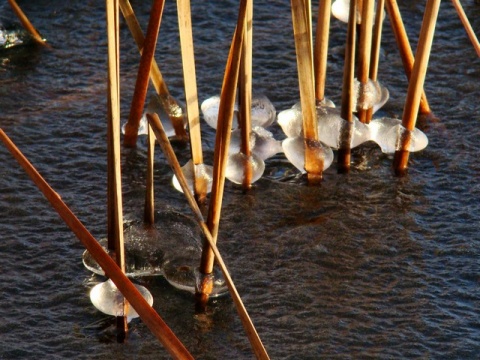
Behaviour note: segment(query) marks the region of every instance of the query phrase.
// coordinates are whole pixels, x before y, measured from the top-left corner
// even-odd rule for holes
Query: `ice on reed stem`
[[[253,153],[263,160],[265,160],[282,151],[281,141],[279,141],[274,138],[272,133],[262,127],[258,126],[253,128],[250,134],[249,143],[249,147],[252,153]],[[229,154],[237,153],[241,151],[241,129],[237,129],[232,132],[231,139],[230,143]]]
[[[253,152],[249,158],[244,153],[239,152],[228,155],[227,164],[226,168],[225,177],[232,182],[238,184],[242,184],[245,176],[245,165],[247,161],[251,168],[252,174],[251,183],[253,183],[260,179],[264,172],[265,168],[265,162],[258,156]]]
[[[303,136],[298,136],[296,137],[290,137],[286,139],[282,142],[282,146],[285,154],[290,163],[303,173],[305,173],[305,142]],[[327,169],[332,164],[334,156],[331,148],[320,144],[323,157],[323,171]]]
[[[118,289],[111,279],[98,284],[93,287],[90,292],[90,299],[93,305],[100,311],[108,315],[119,316],[125,316],[124,311],[124,296]],[[140,285],[134,284],[137,289],[150,306],[153,304],[153,297],[149,290]],[[133,307],[129,304],[126,316],[128,322],[139,316]]]
[[[380,82],[369,79],[366,83],[362,83],[355,79],[354,84],[355,97],[354,95],[355,102],[354,107],[358,110],[366,110],[373,107],[372,113],[374,113],[380,109],[389,99],[389,92],[387,88],[383,86]]]
[[[259,126],[264,127],[268,127],[275,121],[276,113],[275,107],[273,105],[267,97],[263,95],[253,95],[251,103],[251,126],[254,127]],[[217,128],[219,105],[220,107],[220,96],[216,95],[216,96],[211,97],[202,102],[201,109],[204,119],[208,125],[215,129]],[[234,115],[232,125],[232,129],[238,128],[238,112],[239,110],[237,102],[234,107]]]
[[[369,123],[371,139],[376,142],[384,153],[394,153],[396,151],[401,149],[401,140],[403,135],[407,130],[402,125],[401,119],[383,118],[373,120]],[[422,151],[428,144],[428,138],[422,131],[416,128],[411,133],[410,145],[407,150],[410,152]]]
[[[207,193],[211,192],[212,185],[213,167],[209,165],[202,164],[194,165],[192,160],[190,160],[181,168],[187,182],[187,184],[192,194],[194,193],[194,185],[195,177],[201,177],[207,184]],[[175,189],[183,193],[182,188],[175,174],[172,179],[172,183]]]

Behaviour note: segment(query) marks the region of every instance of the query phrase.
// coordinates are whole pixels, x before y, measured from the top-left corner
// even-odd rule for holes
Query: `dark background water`
[[[227,182],[218,244],[247,308],[270,355],[273,359],[360,358],[426,358],[477,359],[480,352],[480,313],[479,135],[480,63],[450,2],[442,3],[425,86],[430,105],[438,119],[421,122],[430,142],[426,150],[411,155],[409,175],[400,179],[391,175],[392,156],[383,155],[377,147],[367,143],[356,152],[350,175],[337,175],[334,165],[325,172],[322,186],[312,188],[289,176],[297,172],[280,154],[267,162],[266,174],[247,195]],[[97,239],[106,235],[106,39],[104,2],[39,0],[18,2],[53,48],[49,50],[33,46],[15,48],[0,52],[0,125]],[[91,305],[87,291],[102,278],[91,275],[81,264],[82,247],[3,146],[0,146],[0,359],[8,359],[128,359],[170,358],[168,354],[140,320],[132,321],[129,342],[117,345],[108,319]],[[163,277],[137,279],[154,294],[154,307],[197,359],[251,359],[253,355],[230,297],[215,299],[205,315],[194,315],[194,297],[171,287]],[[289,1],[255,2],[254,33],[254,90],[267,95],[279,112],[291,106],[299,97]],[[199,101],[219,93],[237,12],[236,1],[192,1]],[[183,88],[175,2],[166,2],[156,56],[172,94],[182,100]],[[386,19],[379,77],[392,96],[380,114],[401,118],[407,85],[389,23]],[[145,139],[141,137],[137,149],[122,149],[125,218],[141,218],[145,175]],[[140,56],[126,27],[122,21],[121,42],[122,119],[126,122]],[[339,104],[346,26],[333,18],[327,81],[327,96]],[[190,214],[186,201],[170,186],[171,173],[161,153],[157,152],[155,176],[157,207]],[[401,1],[401,9],[414,49],[424,10],[424,1]],[[463,5],[478,35],[480,31],[479,5],[465,0]],[[207,162],[211,161],[214,133],[207,125],[202,128]],[[151,2],[132,1],[145,30]],[[0,4],[1,19],[17,21],[6,2]],[[188,149],[177,149],[182,163],[187,160]],[[279,140],[283,135],[276,124],[271,129]]]

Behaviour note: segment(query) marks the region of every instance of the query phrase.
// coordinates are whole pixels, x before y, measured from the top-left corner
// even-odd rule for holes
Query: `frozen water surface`
[[[253,128],[250,134],[250,140],[249,142],[250,150],[260,158],[263,160],[265,160],[278,153],[283,151],[281,145],[281,141],[279,141],[274,138],[272,133],[262,127],[258,126]],[[229,153],[234,154],[240,152],[241,146],[241,130],[236,128],[232,133],[230,144]]]

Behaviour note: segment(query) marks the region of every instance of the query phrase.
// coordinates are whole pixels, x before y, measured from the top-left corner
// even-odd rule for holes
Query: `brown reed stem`
[[[309,184],[319,184],[323,177],[323,156],[319,140],[316,107],[315,100],[312,41],[311,18],[311,9],[310,2],[306,0],[291,0],[292,21],[295,43],[300,96],[303,120],[303,125],[305,148],[305,168]]]
[[[151,10],[149,23],[147,29],[136,82],[129,117],[125,127],[124,146],[129,147],[135,147],[138,136],[138,129],[144,106],[147,91],[151,68],[156,46],[165,0],[154,0]]]
[[[155,140],[155,136],[150,126],[148,126],[147,143],[147,162],[146,185],[145,201],[144,216],[144,222],[149,225],[153,225],[155,221],[154,204],[154,160]]]
[[[366,85],[369,79],[370,71],[372,40],[373,19],[374,7],[374,0],[364,0],[362,10],[362,21],[360,27],[359,45],[358,76],[358,80],[361,85]],[[365,124],[367,121],[367,110],[361,108],[357,110],[357,115],[359,120]],[[358,101],[363,103],[364,99],[363,93],[361,90],[358,96]]]
[[[349,19],[348,23],[346,49],[345,50],[345,56],[344,73],[342,85],[341,116],[347,123],[347,125],[342,131],[337,157],[338,173],[348,173],[350,169],[351,155],[350,142],[351,144],[353,117],[353,97],[355,96],[354,87],[355,48],[356,34],[356,25],[357,4],[356,0],[350,0]]]
[[[331,13],[331,0],[320,0],[319,2],[317,23],[315,40],[314,57],[315,90],[315,96],[317,103],[319,103],[324,100],[325,96],[326,76],[327,62],[329,38]]]
[[[51,45],[46,42],[39,33],[19,6],[16,2],[15,0],[7,0],[10,5],[12,9],[19,19],[22,25],[31,35],[36,42],[42,45],[49,47],[51,47]]]
[[[153,85],[159,97],[160,102],[167,113],[170,120],[174,128],[176,136],[180,139],[184,140],[188,138],[183,123],[183,111],[175,99],[170,94],[167,86],[160,71],[159,67],[155,59],[152,59],[152,66],[150,72],[150,77]],[[145,39],[141,28],[133,10],[128,0],[120,0],[120,8],[129,29],[136,43],[140,53],[142,53]]]
[[[377,0],[377,4],[376,8],[374,25],[373,30],[372,46],[370,63],[369,76],[373,81],[377,81],[379,62],[380,54],[383,23],[383,14],[384,12],[385,0]],[[373,114],[373,107],[367,110],[366,119],[365,118],[367,124],[371,121]]]
[[[156,114],[147,114],[147,118],[165,155],[168,162],[175,174],[198,223],[199,223],[206,240],[214,253],[215,258],[221,269],[240,318],[253,349],[258,359],[269,359],[268,355],[251,320],[231,277],[220,253],[216,245],[216,242],[212,235],[210,230],[205,222],[201,211],[195,199],[189,190],[188,185],[177,158],[162,125],[160,120]]]
[[[207,180],[196,169],[203,164],[203,157],[201,139],[200,120],[196,79],[192,26],[190,0],[177,0],[177,9],[182,59],[186,103],[189,127],[191,151],[194,170],[194,192],[196,197],[199,202],[205,202],[207,191]]]
[[[123,215],[121,177],[120,158],[120,105],[119,70],[119,12],[117,0],[107,0],[106,5],[108,52],[108,93],[107,102],[108,106],[107,137],[107,212],[108,248],[115,252],[116,261],[121,270],[125,273],[125,259],[123,229]],[[128,325],[126,316],[117,316],[117,338],[118,342],[125,342],[128,330]],[[124,298],[123,311],[123,315],[128,313],[128,303]]]
[[[478,57],[480,57],[480,44],[474,31],[469,21],[459,0],[452,0],[452,3],[460,19],[473,46],[476,52]]]
[[[5,133],[1,128],[0,130],[0,139],[50,203],[67,225],[82,243],[95,260],[104,271],[107,277],[111,279],[139,315],[142,320],[173,357],[177,359],[193,359],[184,346],[154,309],[151,307],[132,283],[125,275],[112,258],[104,251],[102,247],[62,200],[59,194],[55,192],[45,180]]]
[[[428,0],[426,6],[419,39],[411,80],[410,79],[402,120],[402,124],[406,131],[401,140],[401,148],[395,153],[394,160],[394,169],[396,174],[400,176],[405,175],[408,168],[409,146],[411,134],[415,127],[421,96],[426,75],[437,18],[441,0]]]
[[[228,56],[221,92],[216,136],[214,154],[214,159],[212,181],[212,189],[208,211],[207,224],[215,243],[217,239],[219,225],[225,180],[225,173],[231,134],[232,123],[241,56],[247,4],[250,0],[241,0],[237,22]],[[213,270],[214,260],[214,254],[209,244],[204,244],[202,251],[200,266],[200,272],[203,274],[211,274]],[[208,293],[204,287],[198,291],[197,296],[201,303],[205,304],[208,300]]]
[[[386,8],[401,57],[407,79],[410,81],[415,58],[414,57],[406,31],[403,22],[399,8],[396,0],[386,0]],[[420,105],[420,113],[423,114],[428,115],[432,113],[425,93],[423,90]]]
[[[239,77],[239,116],[238,120],[241,133],[241,142],[240,151],[245,155],[244,170],[244,175],[242,185],[244,190],[250,189],[252,180],[253,172],[251,161],[250,137],[252,129],[251,124],[252,83],[252,48],[253,32],[252,28],[253,8],[253,3],[248,1],[246,13],[246,22],[243,35],[242,53]]]

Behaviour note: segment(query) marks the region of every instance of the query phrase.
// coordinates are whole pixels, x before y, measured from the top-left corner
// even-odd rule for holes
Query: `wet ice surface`
[[[338,176],[334,165],[327,169],[320,187],[307,187],[303,178],[281,153],[266,160],[265,175],[246,193],[227,181],[218,246],[271,359],[365,359],[388,358],[476,359],[480,352],[478,320],[480,301],[478,286],[480,246],[479,128],[469,125],[480,122],[478,110],[480,65],[451,4],[442,1],[425,90],[438,121],[426,120],[420,128],[429,138],[428,148],[412,154],[408,177],[400,179],[391,175],[392,158],[371,142],[353,149],[353,166],[349,176]],[[25,2],[25,10],[54,47],[53,51],[20,46],[0,55],[0,124],[98,240],[106,236],[106,85],[105,3],[99,2],[62,2],[48,0]],[[0,359],[172,359],[140,319],[131,320],[128,343],[116,344],[115,329],[108,334],[101,325],[109,318],[92,306],[87,292],[102,278],[85,269],[80,259],[84,249],[4,148],[0,145],[0,201],[1,255]],[[154,308],[197,359],[253,359],[252,352],[230,296],[215,298],[205,315],[195,314],[193,295],[176,289],[162,276],[145,276],[134,279],[154,295]],[[254,78],[256,89],[267,95],[278,110],[288,109],[299,96],[289,2],[258,2],[255,12]],[[218,94],[238,3],[231,1],[192,2],[199,94]],[[143,136],[135,150],[122,149],[122,159],[125,218],[142,218],[145,191],[146,148]],[[391,94],[389,100],[377,117],[400,118],[408,85],[390,28],[386,25],[380,73]],[[157,57],[173,94],[184,92],[178,48],[175,3],[166,1]],[[156,151],[155,206],[191,216],[183,195],[171,188],[172,173],[160,151]],[[339,104],[345,25],[333,20],[326,92]],[[122,28],[122,120],[128,113],[139,59],[137,47]],[[419,30],[425,2],[399,2],[404,20],[413,34]],[[212,157],[214,132],[206,125],[202,127],[206,156]],[[147,24],[151,3],[137,2],[142,24]],[[189,159],[189,150],[175,147],[182,165]],[[463,2],[467,14],[476,14],[478,6],[473,2]],[[279,141],[286,137],[275,123],[269,129]],[[0,6],[2,16],[7,13],[8,5],[5,1]],[[479,17],[471,16],[475,27]],[[461,95],[452,102],[452,93]]]

